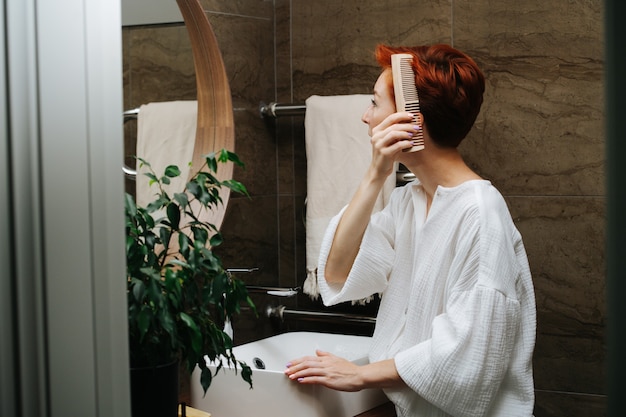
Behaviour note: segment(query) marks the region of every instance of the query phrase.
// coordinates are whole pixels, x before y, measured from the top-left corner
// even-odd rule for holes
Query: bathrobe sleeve
[[[519,337],[520,304],[517,298],[516,284],[522,271],[517,258],[514,243],[517,231],[508,224],[510,217],[507,208],[498,202],[485,210],[477,210],[464,224],[464,232],[451,265],[444,311],[433,319],[431,338],[398,353],[394,358],[397,369],[404,382],[421,397],[447,413],[456,416],[485,416],[492,405],[508,370],[516,341]],[[409,410],[411,404],[404,404]]]
[[[364,235],[355,261],[346,282],[342,285],[329,285],[324,276],[326,263],[336,229],[346,207],[342,209],[340,213],[331,220],[327,229],[321,246],[318,267],[318,283],[321,297],[325,305],[329,306],[348,301],[364,299],[374,294],[383,292],[387,285],[388,277],[395,259],[393,225],[391,214],[392,202],[382,210],[373,215]]]

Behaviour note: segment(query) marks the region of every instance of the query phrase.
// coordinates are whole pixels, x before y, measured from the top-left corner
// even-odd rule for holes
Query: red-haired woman
[[[484,76],[471,58],[446,44],[408,48],[377,47],[377,59],[383,70],[375,85],[372,103],[363,116],[363,121],[369,125],[373,152],[371,165],[350,203],[331,222],[321,250],[318,277],[321,295],[326,305],[363,298],[375,293],[383,293],[368,365],[360,366],[325,352],[293,360],[285,371],[288,377],[303,384],[320,384],[337,390],[352,391],[375,387],[382,388],[395,405],[398,416],[532,416],[534,402],[532,356],[535,342],[536,312],[532,280],[522,239],[512,220],[503,197],[488,180],[483,179],[467,166],[457,149],[474,124],[483,100]],[[396,112],[390,63],[392,54],[411,53],[421,112],[417,123],[409,112]],[[417,176],[415,181],[394,191],[386,208],[372,216],[372,208],[387,176],[392,174],[395,161],[401,163]],[[415,152],[404,152],[420,129],[424,137],[425,149]]]

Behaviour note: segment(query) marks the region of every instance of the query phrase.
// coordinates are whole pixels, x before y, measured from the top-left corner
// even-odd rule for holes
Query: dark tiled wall
[[[219,250],[227,267],[259,267],[261,271],[242,276],[250,285],[297,286],[304,281],[304,225],[302,221],[306,191],[306,159],[304,149],[302,118],[286,118],[267,124],[257,114],[260,101],[302,102],[310,95],[369,93],[379,72],[371,54],[376,43],[409,44],[450,43],[474,57],[487,76],[485,103],[475,127],[461,149],[470,165],[502,190],[525,242],[535,282],[538,312],[538,333],[535,363],[537,398],[535,416],[601,416],[606,414],[605,280],[604,253],[605,224],[602,2],[598,0],[513,1],[463,0],[414,1],[410,0],[363,1],[243,0],[228,2],[203,0],[223,53],[233,92],[238,154],[247,164],[246,170],[236,170],[235,177],[247,186],[252,196],[231,198],[223,230],[226,244]],[[180,25],[124,28],[125,106],[129,108],[145,102],[195,98],[193,65],[186,30]],[[243,343],[278,331],[268,320],[246,311],[235,323],[236,343]],[[261,317],[266,304],[281,302],[289,307],[319,308],[319,304],[304,297],[277,301],[254,295]],[[302,325],[287,323],[280,328],[298,329]],[[352,311],[371,314],[374,306]],[[349,330],[340,326],[326,329],[336,331]],[[350,328],[350,332],[366,332],[370,330]]]

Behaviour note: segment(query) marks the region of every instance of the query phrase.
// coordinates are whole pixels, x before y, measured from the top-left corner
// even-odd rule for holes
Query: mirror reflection
[[[237,152],[246,165],[246,170],[235,169],[234,176],[248,187],[252,198],[231,198],[222,230],[226,243],[220,253],[227,266],[257,269],[245,277],[253,284],[299,288],[305,280],[306,234],[303,222],[307,192],[307,164],[302,116],[280,119],[270,130],[258,115],[259,102],[302,103],[312,95],[369,94],[379,72],[371,57],[377,43],[408,44],[451,43],[469,53],[485,72],[487,83],[484,106],[463,150],[466,160],[501,189],[517,227],[524,238],[537,295],[538,327],[535,355],[536,417],[554,415],[553,409],[572,417],[604,414],[606,407],[606,390],[604,248],[605,240],[603,106],[603,16],[600,2],[568,2],[568,7],[554,7],[553,3],[504,2],[498,6],[488,0],[474,0],[469,8],[462,2],[430,2],[417,10],[414,1],[374,2],[346,1],[341,2],[240,0],[229,2],[202,1],[216,34],[229,77],[237,135]],[[181,24],[124,27],[125,109],[151,102],[195,99],[195,74],[188,34]],[[236,344],[260,339],[276,332],[268,323],[260,323],[250,312],[245,320],[234,324]],[[288,299],[295,307],[324,310],[320,303],[300,296]],[[344,313],[376,314],[372,306],[339,306]],[[354,327],[327,323],[319,327],[345,333],[355,332]],[[291,328],[304,326],[294,320],[282,325]],[[265,296],[254,296],[262,307]]]

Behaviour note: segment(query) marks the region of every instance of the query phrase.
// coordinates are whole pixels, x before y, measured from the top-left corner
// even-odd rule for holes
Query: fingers
[[[395,124],[409,124],[414,121],[414,115],[409,112],[398,112],[388,115],[383,121],[373,128],[373,131],[386,129]]]
[[[287,368],[284,372],[290,379],[302,382],[302,378],[307,377],[320,376],[325,374],[325,370],[332,364],[327,360],[334,357],[334,355],[320,350],[316,350],[316,356],[308,356],[293,360],[287,364]]]
[[[319,363],[319,359],[320,355],[331,355],[326,352],[321,351],[316,349],[316,356],[307,356],[290,361],[287,365],[287,370],[284,372],[286,373],[289,371],[293,372],[315,364]]]
[[[315,356],[306,356],[304,357],[303,357],[291,360],[286,366],[288,368],[292,368],[301,364],[304,362],[311,360],[315,360]],[[320,353],[326,353],[319,350],[316,350],[316,355]]]
[[[398,112],[390,115],[379,124],[372,129],[372,137],[371,142],[375,151],[384,156],[389,158],[401,151],[412,146],[410,142],[422,127],[415,121],[413,114],[406,112]]]
[[[346,360],[324,351],[316,350],[316,356],[308,356],[290,362],[284,372],[288,378],[302,384],[316,384],[323,385],[330,388],[345,391],[354,391],[359,389],[358,380],[355,376],[357,366]]]

